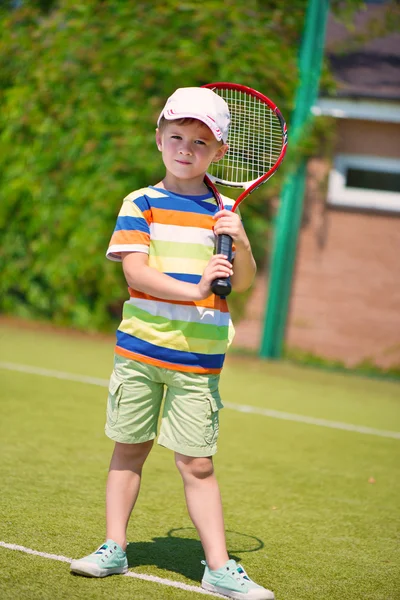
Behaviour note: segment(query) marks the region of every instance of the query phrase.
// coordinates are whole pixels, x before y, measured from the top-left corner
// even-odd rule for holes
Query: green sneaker
[[[128,564],[126,554],[119,545],[109,538],[105,543],[98,548],[95,552],[87,556],[77,560],[72,560],[70,568],[71,572],[82,575],[92,577],[104,577],[109,575],[126,573],[128,570]]]
[[[222,567],[215,571],[210,570],[205,561],[201,561],[205,566],[205,570],[201,584],[205,590],[213,592],[238,600],[276,600],[273,592],[262,587],[257,584],[250,579],[242,566],[232,559]]]

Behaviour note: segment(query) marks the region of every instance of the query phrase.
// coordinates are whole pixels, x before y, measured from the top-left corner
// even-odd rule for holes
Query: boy
[[[165,178],[156,185],[134,192],[125,198],[107,253],[108,259],[121,261],[130,296],[124,307],[122,321],[117,332],[114,367],[109,386],[106,433],[115,443],[107,482],[106,499],[107,540],[93,554],[71,563],[71,571],[80,574],[97,577],[127,572],[126,533],[128,522],[139,492],[142,468],[157,434],[158,416],[163,410],[158,443],[174,451],[176,465],[182,477],[188,511],[202,543],[206,559],[202,587],[207,590],[240,600],[272,600],[274,595],[251,580],[240,565],[229,559],[226,547],[221,499],[212,463],[218,435],[218,412],[222,405],[218,389],[219,375],[233,331],[226,300],[213,295],[209,286],[216,278],[231,276],[233,290],[244,291],[251,285],[256,269],[249,242],[239,216],[228,210],[218,210],[216,201],[204,183],[204,176],[211,162],[221,160],[228,148],[227,141],[230,118],[228,106],[217,94],[207,88],[179,88],[168,100],[158,120],[156,142],[166,168]],[[235,244],[234,268],[224,255],[213,255],[215,235],[230,234]],[[228,206],[233,204],[230,199],[223,198]]]

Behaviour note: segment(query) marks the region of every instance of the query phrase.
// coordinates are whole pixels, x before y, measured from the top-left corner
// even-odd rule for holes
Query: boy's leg
[[[222,505],[219,487],[215,476],[211,457],[193,458],[175,452],[175,460],[183,480],[187,505],[190,517],[198,532],[206,557],[205,570],[202,581],[202,587],[206,590],[232,598],[243,600],[276,600],[273,592],[257,584],[251,580],[241,565],[228,557],[226,546]]]
[[[116,442],[110,466],[107,484],[106,503],[107,525],[107,539],[94,553],[71,562],[71,571],[78,574],[96,577],[102,577],[116,573],[125,573],[128,568],[126,553],[126,530],[130,515],[139,493],[142,467],[150,451],[157,433],[157,424],[164,391],[164,386],[155,369],[147,365],[116,356],[114,367],[110,380],[107,409],[106,435]]]
[[[73,560],[70,567],[71,571],[76,574],[94,577],[103,577],[113,574],[127,573],[128,565],[126,554],[126,531],[130,515],[139,493],[142,468],[154,442],[150,441],[136,444],[116,443],[112,457],[108,476],[106,498],[107,530],[106,541],[93,553],[80,559]]]
[[[151,449],[157,433],[157,424],[164,391],[164,385],[159,375],[158,369],[146,364],[133,361],[117,355],[114,360],[114,370],[111,376],[108,396],[106,434],[116,442],[109,470],[106,494],[107,539],[113,539],[124,551],[126,547],[126,530],[130,516],[139,492],[143,465]]]
[[[107,530],[106,539],[113,539],[124,551],[127,545],[126,534],[129,518],[134,506],[139,493],[143,465],[153,445],[153,440],[149,440],[151,441],[135,444],[116,443],[110,465],[107,483],[106,494],[106,516]]]
[[[207,564],[212,570],[216,570],[223,566],[229,559],[226,546],[223,513],[220,491],[215,475],[211,457],[190,457],[175,452],[175,461],[183,480],[185,494],[188,511],[192,521],[198,532],[205,554]]]
[[[176,464],[182,476],[189,514],[199,534],[206,557],[205,570],[202,580],[202,587],[207,590],[237,600],[274,600],[274,593],[251,580],[241,565],[228,557],[225,538],[223,512],[219,488],[214,472],[212,457],[215,453],[219,427],[219,410],[222,406],[218,390],[218,377],[177,373],[167,382],[168,386],[159,439],[160,444],[174,450]]]
[[[214,472],[212,456],[216,451],[219,423],[219,409],[223,408],[218,389],[219,375],[202,375],[191,373],[169,372],[166,379],[167,389],[158,443],[175,451],[175,461],[183,480],[186,500],[189,514],[199,534],[208,563],[216,569],[223,565],[228,559],[225,539],[223,513],[219,487]]]

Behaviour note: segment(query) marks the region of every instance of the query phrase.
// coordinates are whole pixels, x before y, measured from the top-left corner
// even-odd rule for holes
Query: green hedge
[[[234,80],[261,89],[273,98],[288,118],[297,82],[297,54],[307,0],[297,0],[290,3],[290,11],[285,11],[279,1],[225,0],[142,2],[89,1],[81,3],[67,0],[63,2],[24,2],[20,8],[1,12],[0,71],[1,92],[0,137],[1,142],[0,169],[1,198],[0,207],[0,311],[42,319],[86,329],[104,329],[114,325],[126,292],[121,268],[104,258],[122,198],[133,190],[158,181],[163,175],[162,163],[154,142],[155,122],[165,100],[177,87],[202,84],[214,80]],[[282,175],[278,173],[242,210],[258,264],[265,259],[270,218],[269,199],[277,195]],[[233,298],[234,307],[239,312],[243,301]]]

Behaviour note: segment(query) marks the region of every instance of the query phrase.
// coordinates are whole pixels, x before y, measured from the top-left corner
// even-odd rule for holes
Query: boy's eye
[[[172,135],[171,138],[174,139],[181,139],[181,136],[177,135]]]
[[[205,145],[205,142],[201,140],[195,140],[195,143],[201,145]]]

